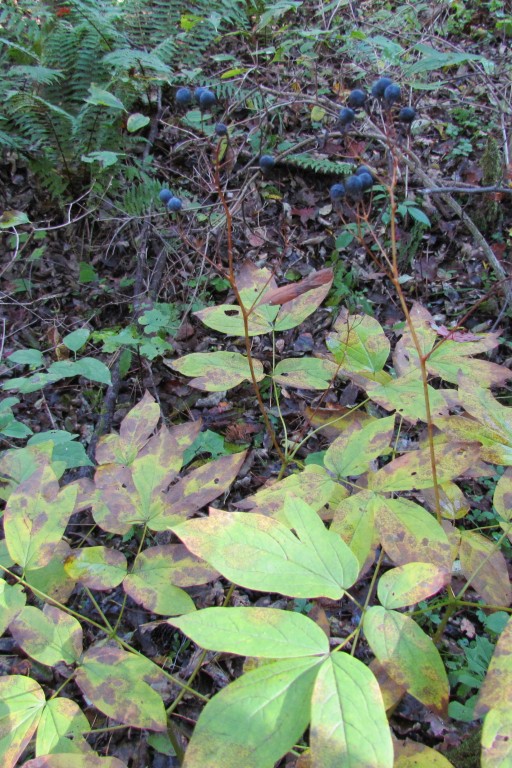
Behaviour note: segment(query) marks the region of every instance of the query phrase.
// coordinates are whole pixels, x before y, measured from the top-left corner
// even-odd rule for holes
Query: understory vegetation
[[[494,768],[512,765],[512,401],[511,397],[512,237],[512,16],[505,0],[415,2],[276,0],[4,0],[0,8],[0,262],[2,304],[0,451],[0,753],[2,766],[33,768],[275,768]]]

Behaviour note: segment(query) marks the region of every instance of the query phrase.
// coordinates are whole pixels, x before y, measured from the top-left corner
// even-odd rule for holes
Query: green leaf
[[[121,583],[126,576],[127,568],[126,556],[120,551],[100,546],[86,547],[74,551],[66,560],[64,566],[67,573],[73,580],[78,581],[88,588],[101,591],[113,589]]]
[[[405,419],[412,424],[416,424],[418,420],[427,421],[425,401],[425,395],[419,367],[397,378],[390,379],[382,383],[369,381],[363,385],[369,397],[379,405],[387,410],[395,410]],[[431,413],[433,417],[447,413],[447,405],[441,391],[435,389],[428,385],[427,388]]]
[[[198,645],[206,649],[254,657],[275,659],[296,658],[314,655],[324,655],[329,653],[329,641],[322,629],[310,619],[300,614],[271,608],[245,607],[210,607],[192,614],[169,620],[170,624],[177,627]]]
[[[163,677],[158,667],[145,658],[132,654],[115,647],[104,646],[90,648],[83,657],[83,661],[76,674],[76,681],[82,692],[94,705],[99,710],[112,719],[125,725],[160,732],[166,731],[166,716],[162,700],[150,684],[162,683]]]
[[[336,375],[338,369],[336,365],[326,359],[303,357],[305,358],[287,358],[279,362],[276,367],[273,376],[274,381],[285,387],[295,387],[310,390],[326,390]]]
[[[76,352],[84,346],[89,338],[90,334],[89,330],[85,328],[81,328],[63,337],[62,342],[67,348],[74,352]]]
[[[71,757],[68,753],[62,754],[54,754],[41,756],[24,763],[23,768],[70,768],[71,763],[73,768],[127,768],[126,764],[117,758],[113,757],[101,757],[92,751],[88,751],[84,754],[73,753]]]
[[[101,361],[88,357],[84,357],[77,361],[64,361],[53,363],[48,369],[49,375],[57,375],[61,377],[66,377],[83,376],[92,381],[109,385],[111,384],[111,377],[109,369]]]
[[[53,606],[46,604],[43,610],[27,605],[10,625],[10,630],[17,644],[32,658],[44,665],[53,666],[62,661],[68,664],[73,664],[78,660],[82,652],[82,627],[75,618]]]
[[[166,545],[148,548],[136,557],[131,573],[124,580],[123,587],[133,600],[152,612],[169,616],[174,616],[194,611],[195,607],[191,597],[181,588],[204,584],[214,580],[218,576],[217,572],[195,557],[181,544]]]
[[[244,337],[245,335],[243,317],[240,306],[224,304],[203,309],[194,313],[206,326],[226,335]],[[262,335],[273,332],[273,321],[277,315],[279,310],[278,306],[273,307],[265,305],[254,309],[249,316],[248,325],[248,336]]]
[[[62,462],[65,468],[69,469],[81,466],[93,466],[93,462],[87,456],[84,445],[76,441],[77,435],[72,434],[64,430],[48,430],[50,431],[41,432],[34,434],[28,441],[27,445],[38,445],[48,441],[53,445],[52,456],[52,462]]]
[[[108,91],[100,88],[93,83],[89,88],[89,95],[87,99],[85,99],[86,103],[92,104],[98,106],[105,106],[109,108],[117,109],[127,111],[122,102],[115,96]]]
[[[0,635],[2,635],[13,620],[21,611],[24,607],[26,602],[26,596],[19,584],[9,585],[4,579],[0,579]]]
[[[450,581],[451,573],[430,563],[413,562],[388,570],[379,580],[377,593],[379,601],[386,609],[394,609],[413,605],[439,592]]]
[[[318,308],[329,292],[332,284],[332,278],[323,285],[305,292],[290,301],[288,301],[281,306],[274,323],[274,327],[276,331],[285,331],[297,327]]]
[[[364,631],[371,649],[390,677],[399,685],[405,687],[410,694],[442,717],[447,715],[449,689],[447,676],[439,653],[433,642],[409,616],[374,605],[366,611],[364,618]]]
[[[323,596],[339,599],[357,578],[359,566],[356,558],[340,538],[326,530],[318,515],[304,502],[298,499],[289,499],[284,511],[290,525],[296,530],[296,537],[282,524],[268,517],[256,514],[228,513],[211,508],[209,518],[188,521],[172,528],[192,552],[207,561],[224,576],[239,585],[256,590],[274,592],[297,597],[316,597]]]
[[[172,362],[171,367],[183,375],[195,377],[188,383],[198,389],[213,392],[223,391],[235,387],[245,380],[251,380],[251,372],[247,357],[239,353],[219,351],[210,353],[192,353]],[[265,376],[262,363],[257,360],[253,360],[253,365],[257,381],[261,381]]]
[[[386,363],[390,350],[390,344],[381,326],[375,319],[365,315],[351,315],[343,308],[334,326],[335,333],[329,334],[326,343],[336,362],[344,371],[357,372],[363,372],[370,375],[380,373]]]
[[[4,210],[0,217],[0,230],[13,228],[22,225],[31,223],[26,213],[21,211],[13,210]]]
[[[91,728],[86,717],[75,702],[67,698],[56,698],[48,701],[42,713],[37,732],[36,745],[36,754],[40,756],[52,753],[76,753],[81,745],[87,745],[82,735]],[[74,756],[67,759],[75,766]]]
[[[363,567],[370,555],[372,548],[376,548],[375,519],[375,494],[368,491],[362,491],[344,499],[336,506],[330,530],[339,535],[357,557],[361,568]]]
[[[57,479],[52,468],[44,465],[31,474],[9,497],[4,514],[4,533],[10,555],[14,561],[25,569],[42,567],[51,561],[56,544],[61,540],[74,507],[77,491],[76,487],[68,486],[59,491]]]
[[[326,768],[393,768],[393,744],[380,688],[372,672],[360,661],[345,653],[339,652],[324,661],[318,673],[313,693],[310,735],[310,743],[314,766]]]
[[[427,215],[420,209],[414,206],[407,206],[407,212],[414,220],[428,228],[431,228],[431,223]]]
[[[128,117],[127,124],[127,130],[129,133],[133,133],[147,126],[150,122],[150,118],[147,116],[140,113],[133,113]]]
[[[3,768],[13,768],[17,763],[18,759],[25,749],[37,728],[45,702],[45,697],[43,691],[37,682],[27,677],[19,675],[0,676],[0,758]]]
[[[317,658],[311,657],[306,659],[283,659],[263,666],[243,675],[218,693],[206,706],[201,714],[186,752],[183,768],[203,768],[221,765],[225,768],[272,768],[279,759],[288,752],[302,735],[308,723],[310,715],[310,700],[319,663]]]
[[[324,459],[325,467],[333,473],[338,479],[360,475],[369,470],[371,463],[380,456],[390,451],[390,444],[394,431],[395,415],[376,420],[358,429],[343,432],[328,448]]]
[[[34,367],[38,367],[44,364],[44,358],[42,352],[36,349],[22,349],[14,352],[7,357],[8,362],[15,364],[29,365]]]

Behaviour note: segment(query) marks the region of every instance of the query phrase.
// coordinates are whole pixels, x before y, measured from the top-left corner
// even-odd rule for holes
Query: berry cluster
[[[169,211],[174,212],[179,212],[182,208],[182,202],[180,198],[174,196],[169,189],[164,188],[160,191],[159,195],[159,199],[164,203]]]
[[[371,95],[381,103],[386,110],[390,110],[392,106],[401,100],[401,90],[400,86],[387,77],[381,77],[373,85],[371,89]],[[347,98],[347,106],[342,108],[339,112],[338,119],[339,124],[343,127],[350,125],[355,120],[357,110],[362,108],[366,109],[368,104],[368,94],[364,91],[360,89],[353,89],[349,94]],[[404,107],[399,111],[398,120],[406,124],[411,124],[414,120],[416,116],[416,110],[412,107]]]
[[[355,173],[347,178],[344,183],[336,183],[330,187],[330,196],[332,200],[340,200],[346,197],[352,200],[359,200],[364,192],[372,188],[374,182],[374,177],[370,168],[365,165],[361,165],[356,169]]]
[[[208,110],[216,103],[217,99],[214,92],[205,87],[198,87],[195,91],[194,96],[202,111]],[[182,106],[187,106],[192,102],[193,96],[191,89],[187,87],[180,87],[176,92],[175,97],[176,103]]]

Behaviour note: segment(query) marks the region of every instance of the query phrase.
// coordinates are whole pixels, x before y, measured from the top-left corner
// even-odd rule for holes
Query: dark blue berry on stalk
[[[184,106],[188,105],[192,100],[192,94],[191,90],[187,87],[180,87],[176,92],[175,98],[177,103]]]
[[[373,179],[373,174],[371,169],[366,165],[361,165],[356,169],[355,174],[357,176],[362,175],[360,174],[366,173],[370,175]]]
[[[359,89],[355,89],[350,92],[347,101],[348,107],[355,109],[363,107],[366,101],[367,95],[365,92]]]
[[[216,102],[216,97],[214,93],[210,90],[204,89],[200,96],[199,102],[201,110],[205,110],[211,108]]]
[[[206,88],[201,86],[195,89],[195,98],[198,103],[200,103],[201,95],[207,90]]]
[[[330,187],[330,196],[332,200],[337,200],[342,199],[345,195],[345,188],[343,184],[339,183],[336,183]]]
[[[172,192],[168,189],[165,188],[161,190],[159,194],[159,198],[163,203],[167,204],[168,201],[173,197]]]
[[[346,107],[340,110],[338,120],[339,118],[339,122],[342,126],[346,126],[354,121],[356,116],[354,110],[350,108]]]
[[[276,162],[274,156],[266,154],[259,157],[259,166],[262,171],[267,172],[271,170],[275,165]]]
[[[371,91],[372,95],[376,98],[381,99],[384,97],[384,93],[387,87],[388,87],[392,84],[392,80],[386,77],[382,77],[377,80],[373,85]]]
[[[228,134],[228,127],[223,123],[217,123],[215,126],[215,131],[216,135],[221,136],[227,136]]]
[[[401,90],[398,84],[393,83],[387,87],[384,92],[384,101],[387,106],[391,106],[395,103],[400,100],[401,96]]]
[[[168,201],[167,203],[167,207],[169,211],[173,212],[177,212],[181,210],[182,208],[182,200],[176,197],[171,197]]]
[[[373,186],[374,180],[370,173],[362,172],[364,173],[357,174],[356,178],[360,179],[363,192],[369,189]]]
[[[355,175],[348,177],[345,181],[345,188],[347,196],[348,196],[354,199],[359,199],[363,190],[362,180],[360,176]]]
[[[400,110],[398,117],[399,121],[407,124],[411,124],[414,120],[416,116],[416,110],[412,107],[405,107]]]

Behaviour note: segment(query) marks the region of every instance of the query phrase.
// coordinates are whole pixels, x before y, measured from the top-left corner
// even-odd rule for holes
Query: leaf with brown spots
[[[27,677],[20,675],[0,676],[0,757],[2,768],[13,768],[30,741],[38,725],[45,703],[45,694],[37,682]]]
[[[158,667],[148,660],[115,647],[106,646],[90,648],[83,657],[82,665],[77,670],[76,681],[82,692],[94,705],[97,709],[117,722],[128,726],[160,732],[166,732],[166,717],[162,699],[151,686],[162,680],[162,675]]]
[[[474,590],[490,604],[508,606],[512,599],[512,593],[507,564],[504,556],[497,546],[495,542],[473,531],[461,530],[460,561],[463,574]]]

